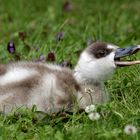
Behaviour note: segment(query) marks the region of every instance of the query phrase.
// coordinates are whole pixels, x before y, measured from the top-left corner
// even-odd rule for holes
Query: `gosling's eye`
[[[104,52],[103,50],[99,52],[99,54],[104,55],[105,54],[105,50]]]
[[[100,57],[102,57],[106,55],[106,50],[101,50],[98,52]]]

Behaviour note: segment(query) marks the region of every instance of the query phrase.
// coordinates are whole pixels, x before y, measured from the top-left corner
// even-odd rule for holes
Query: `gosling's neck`
[[[76,80],[79,84],[81,88],[82,94],[84,96],[83,100],[81,104],[85,106],[91,104],[105,103],[108,99],[108,97],[105,91],[103,82],[102,77],[102,72],[100,75],[100,73],[95,64],[97,64],[93,61],[93,57],[91,57],[86,53],[82,53],[78,62],[76,66],[75,67],[74,72],[74,76]]]
[[[108,100],[108,96],[106,91],[105,90],[104,85],[102,81],[99,82],[99,81],[94,80],[94,78],[89,79],[89,78],[84,77],[84,75],[82,73],[81,68],[77,65],[75,68],[74,72],[74,76],[77,81],[79,84],[81,88],[82,94],[85,97],[83,98],[82,96],[82,101],[80,96],[80,102],[81,106],[85,107],[86,106],[92,104],[99,104],[106,103]]]
[[[91,65],[87,65],[92,61],[93,61],[93,58],[91,57],[86,53],[82,53],[78,62],[76,66],[75,67],[74,72],[74,76],[77,81],[80,85],[88,85],[99,86],[103,84],[103,83],[98,73],[97,67],[96,69],[92,67],[92,63]]]
[[[94,86],[99,86],[103,85],[103,81],[98,81],[92,77],[90,78],[89,79],[90,75],[88,76],[84,76],[86,75],[82,73],[84,72],[82,71],[83,69],[79,67],[81,66],[77,65],[74,70],[74,76],[77,82],[82,86],[87,86],[85,85],[89,86],[88,85],[92,86],[96,87]],[[88,73],[86,74],[88,75]]]

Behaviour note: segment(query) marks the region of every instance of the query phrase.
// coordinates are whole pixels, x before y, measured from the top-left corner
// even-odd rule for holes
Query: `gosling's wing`
[[[29,98],[30,94],[35,87],[36,89],[39,84],[40,76],[39,71],[34,68],[28,67],[31,65],[29,64],[21,63],[19,64],[15,63],[13,64],[4,65],[0,64],[0,109],[2,110],[5,105],[11,106],[15,104],[17,106],[26,106]]]

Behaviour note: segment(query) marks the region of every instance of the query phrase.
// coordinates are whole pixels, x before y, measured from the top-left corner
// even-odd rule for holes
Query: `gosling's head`
[[[100,82],[108,79],[114,72],[117,67],[118,66],[122,65],[121,66],[125,65],[124,60],[121,64],[120,58],[125,56],[128,55],[133,54],[136,50],[140,49],[140,47],[136,46],[131,47],[123,49],[118,47],[118,46],[108,43],[102,42],[95,42],[86,48],[82,53],[79,60],[77,65],[75,69],[75,74],[74,74],[76,78],[79,82],[85,81],[94,82]],[[119,63],[115,63],[118,62],[119,60]]]

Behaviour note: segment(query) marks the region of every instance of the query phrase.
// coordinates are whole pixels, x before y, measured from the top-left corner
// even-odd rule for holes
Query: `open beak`
[[[126,48],[118,48],[115,53],[115,58],[114,56],[115,64],[118,66],[122,66],[120,67],[125,66],[130,66],[136,64],[140,64],[140,60],[134,61],[124,61],[120,59],[123,57],[128,56],[134,54],[140,50],[140,45],[135,45],[137,46],[133,46]]]

